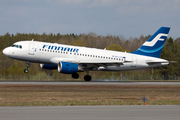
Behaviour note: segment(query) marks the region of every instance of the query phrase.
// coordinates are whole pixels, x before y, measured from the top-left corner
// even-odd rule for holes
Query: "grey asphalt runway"
[[[180,106],[176,105],[152,105],[154,106],[146,105],[138,105],[132,106],[53,106],[33,107],[0,107],[0,120],[180,120]]]
[[[120,81],[108,82],[102,81],[104,82],[97,82],[93,81],[89,82],[60,82],[62,81],[58,82],[36,82],[22,81],[24,82],[18,81],[15,82],[11,81],[0,81],[0,85],[180,85],[180,82],[142,82],[126,81]]]
[[[180,106],[178,105],[134,105],[130,106],[121,105],[119,106],[41,106],[43,107],[38,106],[20,107],[21,106],[9,107],[0,107],[0,120],[180,120]],[[180,85],[180,82],[134,82],[132,81],[128,82],[124,81],[104,82],[54,82],[22,82],[2,81],[1,80],[0,85]]]

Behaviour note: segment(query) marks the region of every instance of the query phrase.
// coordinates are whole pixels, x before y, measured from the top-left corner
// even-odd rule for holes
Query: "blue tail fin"
[[[155,57],[159,58],[165,42],[169,32],[170,28],[168,27],[161,27],[158,31],[151,36],[139,49],[131,53],[135,54],[148,56]]]

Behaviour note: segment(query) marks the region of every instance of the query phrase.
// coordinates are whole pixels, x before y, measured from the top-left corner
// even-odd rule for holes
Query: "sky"
[[[155,32],[162,26],[171,27],[170,31],[169,36],[175,39],[180,37],[180,0],[0,0],[0,35],[3,35],[7,33],[13,34],[20,33],[36,33],[40,34],[44,33],[49,34],[51,33],[56,34],[58,33],[63,34],[68,34],[72,33],[77,34],[83,34],[94,33],[98,35],[104,36],[111,35],[119,36],[123,36],[128,39],[130,37],[139,37],[142,35],[151,35]]]

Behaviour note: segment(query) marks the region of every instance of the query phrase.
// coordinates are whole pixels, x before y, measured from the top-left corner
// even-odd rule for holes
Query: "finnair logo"
[[[151,41],[146,41],[143,45],[143,46],[147,46],[151,47],[155,45],[157,41],[164,41],[166,39],[164,38],[160,38],[163,36],[167,37],[168,35],[169,34],[165,34],[161,33],[159,34]]]
[[[45,45],[44,44],[42,48],[44,49],[55,50],[59,50],[69,52],[74,52],[78,53],[79,49],[76,48],[72,48],[59,46]]]

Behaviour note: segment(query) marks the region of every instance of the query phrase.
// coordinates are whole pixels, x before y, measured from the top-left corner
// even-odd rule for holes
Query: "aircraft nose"
[[[8,48],[6,48],[3,50],[3,54],[7,56],[9,55],[9,51]]]

